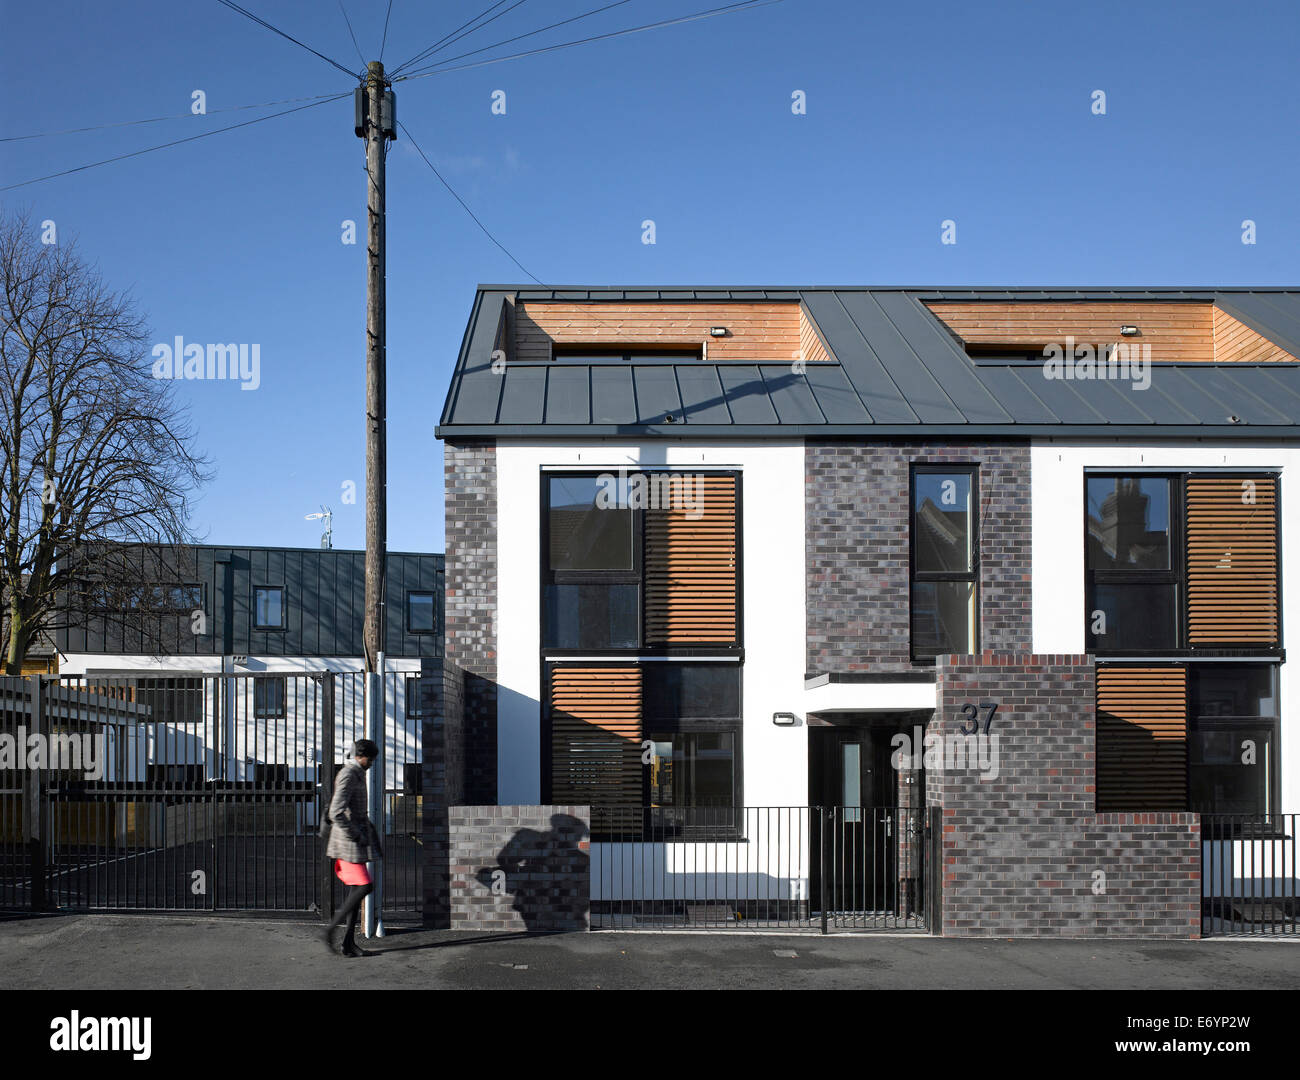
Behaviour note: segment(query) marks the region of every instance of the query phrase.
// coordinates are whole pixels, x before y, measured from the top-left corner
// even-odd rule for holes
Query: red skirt
[[[371,884],[372,880],[364,863],[352,863],[336,859],[336,875],[345,885],[362,885]]]

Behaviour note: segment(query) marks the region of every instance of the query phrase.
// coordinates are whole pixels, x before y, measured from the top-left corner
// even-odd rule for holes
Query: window
[[[283,587],[265,586],[254,589],[254,629],[282,629],[284,625]]]
[[[422,719],[426,714],[422,708],[421,699],[422,680],[420,676],[407,676],[405,680],[405,714],[408,719]]]
[[[436,633],[436,613],[435,594],[431,592],[406,592],[406,617],[408,633]]]
[[[738,607],[738,477],[727,473],[690,474],[625,472],[594,475],[554,474],[543,477],[545,535],[542,554],[542,642],[544,650],[618,650],[698,646],[736,649],[739,644]]]
[[[150,708],[150,719],[155,722],[166,723],[196,723],[204,720],[204,682],[202,678],[173,677],[169,678],[142,678],[137,681],[137,696],[140,703]]]
[[[286,714],[286,679],[282,676],[260,676],[254,678],[254,717],[260,719],[283,719]]]
[[[1155,651],[1171,649],[1177,646],[1180,575],[1175,555],[1177,540],[1171,509],[1178,478],[1164,476],[1089,476],[1086,480],[1086,544],[1088,641],[1091,651]]]
[[[961,468],[916,466],[912,473],[911,526],[911,646],[914,659],[952,653],[961,654],[977,652],[976,614],[978,610],[977,569],[978,534],[972,509],[978,504],[975,466]]]
[[[1189,808],[1193,813],[1267,815],[1279,813],[1279,725],[1278,668],[1273,665],[1215,664],[1192,665],[1189,674],[1188,761]]]
[[[1099,654],[1188,653],[1201,648],[1271,650],[1280,647],[1278,543],[1278,478],[1274,475],[1179,474],[1088,475],[1085,479],[1086,637],[1088,650]]]

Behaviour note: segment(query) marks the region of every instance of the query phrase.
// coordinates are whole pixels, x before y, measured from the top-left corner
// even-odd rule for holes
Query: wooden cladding
[[[1294,362],[1297,358],[1216,306],[1213,311],[1213,321],[1215,356],[1217,363]]]
[[[1096,805],[1098,813],[1184,811],[1187,803],[1187,775],[1186,729],[1187,701],[1186,668],[1172,665],[1144,667],[1101,665],[1097,670]]]
[[[657,346],[672,351],[693,345],[709,362],[735,361],[789,365],[801,358],[808,362],[831,361],[805,311],[798,302],[733,302],[709,303],[521,301],[514,305],[512,361],[550,362],[554,350],[565,346],[653,351]],[[726,327],[727,336],[712,337],[711,327]]]
[[[1249,479],[1189,476],[1186,489],[1188,640],[1190,645],[1241,643],[1275,644],[1279,641],[1278,592],[1277,479],[1263,476]]]
[[[735,475],[676,474],[675,481],[685,485],[669,509],[647,509],[645,528],[645,640],[647,645],[678,645],[689,644],[730,645],[738,642],[737,610],[737,484]]]
[[[1004,347],[1009,351],[1040,348],[1053,343],[1064,345],[1067,335],[1078,344],[1106,345],[1122,342],[1151,346],[1151,361],[1186,363],[1247,363],[1293,361],[1297,359],[1209,302],[1105,301],[1047,302],[938,301],[926,305],[968,346],[986,350]],[[1137,325],[1140,334],[1127,339],[1120,334],[1121,325]]]
[[[623,806],[638,807],[643,803],[641,753],[642,671],[636,665],[561,666],[550,669],[551,786],[550,801],[558,805]]]

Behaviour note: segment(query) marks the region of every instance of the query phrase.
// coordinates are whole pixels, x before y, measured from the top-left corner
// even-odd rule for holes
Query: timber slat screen
[[[1272,645],[1278,642],[1278,583],[1277,480],[1273,477],[1237,478],[1193,476],[1187,480],[1187,552],[1188,636],[1191,646],[1247,643]]]
[[[1096,800],[1097,812],[1184,811],[1187,798],[1187,699],[1186,668],[1173,665],[1152,666],[1104,665],[1097,668]]]
[[[596,834],[609,830],[626,832],[640,826],[642,801],[641,722],[642,697],[641,668],[630,664],[610,664],[595,666],[554,665],[550,672],[551,787],[550,800],[555,805],[592,805],[592,829]]]
[[[736,476],[707,473],[664,478],[680,487],[669,509],[653,509],[646,512],[645,564],[645,633],[647,645],[734,644],[737,639],[737,489]]]
[[[926,849],[931,840],[929,819],[922,808],[870,807],[686,807],[644,806],[634,809],[638,819],[625,830],[592,831],[590,924],[593,929],[710,929],[799,930],[826,933],[839,929],[926,930]],[[592,807],[592,821],[611,812]],[[631,808],[616,807],[619,816],[627,820]]]
[[[0,695],[0,731],[20,724],[62,741],[59,758],[11,783],[13,773],[0,771],[0,906],[40,910],[253,912],[317,916],[329,876],[317,832],[319,816],[334,784],[321,765],[345,762],[354,741],[365,734],[365,676],[360,673],[272,673],[65,676],[45,679],[37,704],[34,687]],[[386,813],[371,812],[386,821],[383,909],[386,918],[420,917],[423,899],[418,868],[418,840],[408,828],[419,796],[404,789],[419,779],[419,724],[400,710],[399,685],[390,677],[385,693]]]

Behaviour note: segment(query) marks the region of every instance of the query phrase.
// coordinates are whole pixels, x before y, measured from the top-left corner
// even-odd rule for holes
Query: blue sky
[[[948,2],[889,5],[838,0],[787,0],[763,8],[397,84],[398,115],[460,195],[530,272],[548,284],[762,284],[1299,285],[1300,99],[1300,4],[1279,2]],[[132,291],[156,341],[259,343],[262,384],[178,383],[217,475],[197,500],[193,528],[210,542],[314,546],[320,529],[302,516],[326,502],[335,510],[335,546],[363,547],[364,243],[341,244],[341,221],[365,222],[363,156],[347,99],[184,145],[0,194],[3,206],[56,222],[61,242],[73,237],[112,287]],[[118,5],[4,0],[0,60],[7,75],[0,134],[7,136],[189,113],[194,89],[205,91],[209,116],[0,144],[0,187],[290,107],[218,113],[217,109],[352,89],[347,75],[212,0],[133,0]],[[476,284],[527,280],[441,187],[404,138],[388,155],[389,547],[442,550],[442,454],[433,434]],[[247,0],[244,6],[352,70],[361,66],[336,2],[329,0]],[[391,69],[487,7],[488,0],[454,4],[394,0],[384,60]],[[458,63],[698,12],[722,0],[631,0],[609,11]],[[436,56],[446,59],[600,6],[600,0],[529,0]],[[388,0],[344,0],[366,60],[377,54]],[[942,221],[955,221],[957,244],[940,243]],[[1256,222],[1257,243],[1242,244],[1242,220]],[[656,222],[656,244],[641,243],[643,219]],[[806,115],[791,112],[793,91],[806,93]],[[490,111],[495,90],[505,91],[506,115]],[[1093,91],[1106,92],[1106,114],[1093,113]],[[349,480],[359,489],[354,505],[341,498]]]

